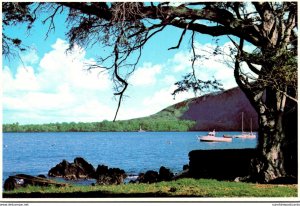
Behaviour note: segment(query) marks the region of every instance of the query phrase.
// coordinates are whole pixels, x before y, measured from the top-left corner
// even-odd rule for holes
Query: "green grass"
[[[6,197],[81,197],[173,197],[248,197],[297,197],[297,185],[278,185],[258,184],[242,183],[221,181],[205,179],[191,179],[187,178],[175,181],[167,182],[162,182],[150,184],[125,184],[114,186],[111,185],[107,186],[72,186],[56,188],[58,187],[38,187],[32,186],[11,191],[3,192],[4,199]]]

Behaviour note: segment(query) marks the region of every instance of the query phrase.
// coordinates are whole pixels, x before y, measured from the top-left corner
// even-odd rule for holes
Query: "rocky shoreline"
[[[72,163],[68,162],[67,160],[63,160],[55,166],[51,168],[48,172],[48,177],[53,178],[62,178],[67,181],[74,180],[84,180],[93,179],[97,181],[91,185],[115,185],[124,184],[125,180],[128,176],[123,169],[117,168],[110,168],[105,165],[98,165],[96,169],[92,164],[88,163],[84,158],[80,157],[76,157]],[[183,177],[187,177],[188,170],[188,166],[186,164],[183,168],[185,170],[178,174],[174,174],[171,170],[163,166],[160,167],[159,171],[149,170],[144,173],[140,173],[136,178],[132,178],[128,182],[129,184],[146,183],[153,183],[163,181],[169,181],[177,179]],[[50,180],[45,176],[40,175],[37,177],[27,175],[19,174],[20,175],[11,176],[5,180],[4,185],[4,190],[7,191],[17,188],[21,187],[25,187],[29,185],[47,186],[54,180]],[[24,176],[28,177],[24,180],[19,178]],[[40,181],[42,177],[44,180]]]
[[[174,174],[171,170],[163,166],[160,167],[159,171],[150,170],[139,174],[136,179],[131,178],[131,180],[125,183],[135,184],[142,183],[151,183],[176,180],[180,178],[205,178],[232,181],[244,181],[255,182],[260,180],[256,178],[253,179],[248,176],[251,172],[251,161],[256,158],[258,154],[256,149],[217,149],[215,150],[194,150],[189,153],[189,165],[183,165],[183,171],[178,174]],[[67,180],[85,180],[92,179],[96,181],[91,185],[115,185],[124,184],[125,180],[128,176],[124,170],[119,168],[110,168],[105,165],[98,165],[96,168],[81,157],[76,157],[72,163],[64,160],[49,170],[48,175],[49,177],[60,178]],[[4,183],[4,190],[8,191],[20,187],[24,187],[28,185],[38,185],[43,186],[52,184],[56,185],[60,185],[60,183],[56,183],[49,179],[43,176],[35,177],[21,174],[21,175],[10,176]],[[278,178],[267,183],[271,184],[298,184],[297,168],[294,168],[294,173],[288,176]]]

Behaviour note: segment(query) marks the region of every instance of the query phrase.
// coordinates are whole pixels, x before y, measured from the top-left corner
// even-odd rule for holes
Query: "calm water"
[[[161,165],[169,168],[174,172],[178,172],[182,170],[182,166],[189,163],[188,154],[191,150],[204,149],[246,148],[252,148],[256,147],[257,139],[235,139],[230,143],[212,143],[200,142],[196,136],[205,134],[208,132],[89,132],[85,133],[3,133],[3,181],[10,175],[21,173],[30,174],[30,175],[47,174],[49,169],[53,167],[64,159],[72,163],[75,157],[83,157],[96,168],[100,164],[104,164],[110,167],[117,167],[123,169],[129,174],[137,174],[151,169],[158,171]],[[226,134],[231,135],[238,134],[238,132],[218,132],[217,137]]]

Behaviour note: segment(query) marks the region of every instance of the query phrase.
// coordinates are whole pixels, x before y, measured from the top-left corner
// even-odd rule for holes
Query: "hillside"
[[[176,104],[166,108],[150,117],[163,117],[175,117],[182,120],[189,120],[196,121],[196,125],[194,126],[194,130],[210,130],[215,129],[219,131],[224,130],[238,131],[241,130],[241,124],[242,112],[244,112],[244,130],[250,130],[251,118],[252,118],[253,131],[258,129],[258,117],[256,112],[243,92],[237,87],[223,92],[218,92],[187,100]]]
[[[253,119],[253,131],[258,129],[257,115],[246,97],[239,88],[234,88],[223,92],[218,92],[187,100],[168,107],[157,113],[146,117],[112,122],[108,121],[84,123],[82,122],[38,124],[20,125],[17,123],[3,125],[3,132],[86,132],[109,131],[137,131],[141,128],[147,131],[177,131],[200,130],[206,131],[215,129],[219,131],[241,131],[241,116],[244,111],[244,131],[249,130],[251,118]]]

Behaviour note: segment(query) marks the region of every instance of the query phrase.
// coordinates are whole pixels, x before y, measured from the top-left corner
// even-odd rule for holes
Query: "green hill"
[[[219,131],[237,131],[241,130],[242,124],[242,113],[244,113],[244,130],[250,130],[251,121],[252,119],[253,130],[258,130],[258,117],[256,112],[243,92],[237,87],[221,92],[217,92],[209,94],[195,98],[189,99],[166,108],[150,117],[165,118],[175,118],[181,120],[188,120],[196,122],[192,130],[201,130],[205,131],[215,129]]]
[[[147,131],[172,131],[209,130],[215,129],[219,131],[224,130],[232,131],[241,130],[241,113],[244,112],[244,126],[245,130],[249,130],[251,117],[253,120],[253,128],[255,131],[258,127],[257,118],[257,114],[250,104],[248,100],[238,87],[222,92],[217,92],[184,101],[168,107],[155,114],[146,117],[113,122],[107,121],[87,123],[80,122],[62,123],[55,123],[36,125],[38,124],[20,125],[18,123],[10,124],[3,124],[3,132],[86,132],[109,131],[137,131],[141,128]]]

